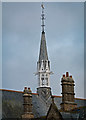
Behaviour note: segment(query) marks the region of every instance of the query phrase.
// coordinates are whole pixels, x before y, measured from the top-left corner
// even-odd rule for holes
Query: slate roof
[[[2,114],[3,118],[20,118],[22,113],[23,113],[23,104],[22,106],[23,102],[23,92],[19,92],[9,91],[3,90],[2,92],[0,89],[0,101],[2,98]],[[33,111],[33,113],[35,117],[35,118],[43,116],[46,116],[49,109],[49,107],[48,109],[46,103],[43,102],[42,99],[41,100],[37,94],[32,94]],[[58,109],[60,109],[60,104],[62,101],[61,102],[61,97],[54,96],[54,101]],[[78,107],[85,106],[86,106],[86,100],[84,100],[76,99],[75,102],[76,102]],[[61,113],[64,118],[72,116],[72,114],[68,113],[62,113],[64,112]],[[73,117],[80,116],[77,114],[73,114]],[[0,106],[0,110],[1,112],[1,108]],[[82,115],[83,114],[79,115],[82,116]],[[83,109],[82,110],[83,112]]]

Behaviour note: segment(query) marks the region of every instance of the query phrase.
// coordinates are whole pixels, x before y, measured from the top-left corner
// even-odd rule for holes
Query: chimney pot
[[[32,92],[30,88],[28,88],[28,92],[31,93],[32,93]]]
[[[69,77],[69,74],[70,73],[66,72],[66,77]]]
[[[27,90],[27,87],[24,87],[25,90]]]
[[[65,77],[65,74],[62,76]]]
[[[72,75],[69,77],[72,78]]]

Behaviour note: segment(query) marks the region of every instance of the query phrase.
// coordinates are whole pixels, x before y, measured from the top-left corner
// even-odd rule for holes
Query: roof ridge
[[[6,91],[13,92],[24,93],[23,91],[12,90],[4,89],[0,89],[0,91]],[[86,100],[85,98],[75,98],[75,100]],[[53,97],[57,97],[62,98],[62,96],[52,95]],[[34,95],[39,95],[36,93],[31,93]]]

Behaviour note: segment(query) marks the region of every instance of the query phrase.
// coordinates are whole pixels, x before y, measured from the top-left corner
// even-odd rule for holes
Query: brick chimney
[[[75,95],[74,90],[74,85],[75,87],[74,81],[71,74],[71,76],[69,76],[69,74],[67,71],[65,76],[64,74],[61,80],[62,85],[61,83],[62,87],[62,103],[59,105],[61,105],[61,109],[64,111],[69,111],[77,107],[77,103],[76,105],[74,96]]]
[[[32,93],[30,88],[25,87],[24,90],[23,98],[24,104],[23,102],[24,114],[23,113],[22,118],[29,119],[34,118],[34,116],[32,112]]]

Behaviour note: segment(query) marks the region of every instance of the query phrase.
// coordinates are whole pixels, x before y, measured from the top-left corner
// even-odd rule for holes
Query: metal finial
[[[41,4],[42,10],[41,17],[42,23],[41,27],[42,25],[42,32],[44,32],[44,26],[45,26],[44,22],[45,18],[44,13],[44,7],[43,3]]]

